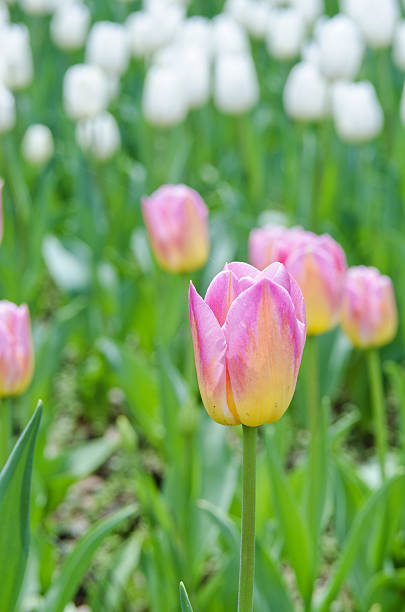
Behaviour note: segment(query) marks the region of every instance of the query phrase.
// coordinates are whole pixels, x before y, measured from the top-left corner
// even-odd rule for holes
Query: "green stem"
[[[307,395],[307,399],[309,414],[309,427],[311,435],[311,443],[315,441],[318,435],[319,421],[319,397],[320,395],[318,381],[318,365],[317,342],[316,336],[309,336],[306,342],[307,364],[306,375]]]
[[[10,406],[8,401],[3,401],[0,405],[0,470],[2,469],[6,462],[8,458],[10,450],[11,436],[12,431],[11,420],[11,415]]]
[[[256,450],[257,428],[243,425],[243,491],[242,514],[241,545],[239,585],[238,608],[238,612],[252,612],[253,608],[253,592],[254,576],[255,554],[255,515],[256,493]]]
[[[379,357],[378,353],[376,349],[370,349],[367,354],[368,368],[369,377],[372,399],[372,404],[374,416],[374,430],[377,449],[377,453],[380,466],[382,480],[384,481],[386,476],[385,467],[385,463],[387,451],[387,429],[382,379]]]

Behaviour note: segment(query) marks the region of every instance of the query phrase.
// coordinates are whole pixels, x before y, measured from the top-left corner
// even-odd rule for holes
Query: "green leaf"
[[[105,538],[125,521],[135,515],[136,511],[136,507],[131,505],[100,521],[81,538],[65,561],[62,567],[59,575],[46,595],[44,602],[40,608],[40,612],[63,612],[64,608],[71,600],[74,596],[83,578],[89,567],[93,557],[96,551]]]
[[[183,583],[184,582],[180,582],[179,588],[180,592],[181,612],[193,612],[193,610],[185,587]]]
[[[403,474],[390,480],[379,490],[369,498],[357,515],[344,545],[342,553],[339,558],[334,572],[327,585],[325,594],[319,608],[319,612],[327,612],[330,608],[331,604],[337,595],[359,554],[364,557],[367,542],[368,542],[372,523],[376,516],[379,516],[380,504],[384,502],[389,507],[392,495],[398,494],[397,488],[403,488],[405,484],[405,475]]]
[[[264,428],[267,453],[270,472],[273,502],[283,538],[287,557],[295,573],[299,589],[305,601],[309,601],[312,595],[313,583],[313,555],[308,528],[299,510],[298,503],[294,496],[287,479],[283,473],[274,449],[271,428]]]
[[[9,458],[0,475],[0,515],[1,519],[0,540],[0,557],[1,577],[0,600],[0,612],[11,612],[15,609],[24,575],[28,555],[29,543],[30,501],[31,481],[34,447],[42,413],[42,404],[39,403],[35,412],[16,444]]]

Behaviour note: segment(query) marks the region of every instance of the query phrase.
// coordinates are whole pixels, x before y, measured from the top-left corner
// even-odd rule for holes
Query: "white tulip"
[[[284,90],[283,96],[284,106],[287,114],[294,119],[304,121],[317,121],[321,120],[327,116],[329,108],[328,84],[316,66],[308,62],[300,62],[293,67],[288,77]]]
[[[204,17],[198,16],[193,16],[184,21],[177,37],[179,44],[185,47],[198,47],[209,55],[211,55],[213,48],[213,29],[210,20]]]
[[[130,51],[129,42],[125,28],[121,24],[105,21],[101,21],[94,24],[91,30],[87,41],[86,50],[86,59],[89,64],[97,65],[104,70],[107,74],[120,75],[124,73],[128,66],[130,55]]]
[[[316,37],[319,48],[319,65],[322,72],[327,78],[334,80],[338,79],[349,80],[354,79],[357,75],[360,69],[364,52],[364,44],[358,27],[352,19],[344,15],[340,14],[332,18],[324,21],[320,24],[316,31]]]
[[[99,161],[105,161],[111,158],[120,147],[121,140],[118,126],[114,117],[109,112],[104,112],[90,119],[83,119],[78,122],[76,129],[76,138],[77,142],[82,149]]]
[[[150,123],[161,127],[165,127],[180,123],[187,117],[188,105],[187,94],[184,87],[184,77],[182,71],[177,67],[156,65],[149,68],[144,82],[143,99],[143,111],[146,118]]]
[[[31,164],[40,166],[46,164],[53,154],[54,152],[54,143],[52,134],[50,130],[47,126],[40,124],[32,124],[26,131],[22,143],[22,152],[25,159]]]
[[[30,14],[37,15],[45,14],[49,13],[54,9],[55,5],[54,0],[20,0],[20,3],[24,11]]]
[[[9,22],[9,13],[7,5],[5,4],[0,3],[0,29],[6,24]]]
[[[367,81],[355,83],[343,82],[337,83],[333,86],[332,95],[332,101],[333,115],[336,129],[342,140],[354,143],[359,143],[369,141],[378,135],[382,129],[384,121],[383,111],[379,102],[373,84]]]
[[[97,66],[82,64],[78,64],[69,68],[65,74],[63,89],[65,110],[72,119],[76,120],[97,115],[107,107],[109,91],[107,78],[101,69]]]
[[[228,0],[225,7],[228,13],[254,37],[259,39],[264,38],[267,32],[270,16],[270,4],[265,0]]]
[[[139,11],[130,14],[126,22],[126,27],[130,48],[134,57],[146,57],[160,48],[170,43],[176,36],[180,30],[182,25],[184,13],[180,6],[167,6],[164,10],[159,11],[155,10]]]
[[[249,42],[245,31],[232,17],[226,14],[220,14],[213,19],[213,33],[214,49],[217,54],[230,53],[241,53],[248,52],[249,48]]]
[[[1,29],[0,44],[0,55],[2,66],[1,70],[4,83],[9,89],[15,90],[23,88],[30,84],[33,78],[33,63],[28,30],[26,26],[22,24],[11,24]]]
[[[316,19],[322,15],[324,10],[324,0],[292,0],[292,6],[300,12],[305,22],[310,25],[314,23]]]
[[[216,106],[224,113],[233,114],[240,114],[249,110],[257,103],[259,95],[259,87],[255,67],[250,53],[229,54],[220,54],[216,60],[215,71],[214,98]]]
[[[14,126],[16,118],[15,103],[14,98],[12,94],[0,81],[0,133],[9,132]]]
[[[301,13],[292,7],[275,11],[271,16],[267,39],[267,46],[270,53],[275,57],[282,60],[289,60],[298,57],[303,43],[305,32],[305,22]]]
[[[391,43],[394,35],[395,27],[399,19],[400,14],[397,0],[341,0],[341,7],[343,11],[356,21],[366,41],[371,47],[382,48],[389,46]]]
[[[80,49],[84,44],[90,23],[90,12],[87,6],[78,1],[74,1],[59,5],[52,18],[50,27],[52,40],[54,41],[55,45],[64,50],[73,50]]]
[[[320,51],[319,46],[315,40],[309,40],[304,43],[302,48],[301,55],[303,61],[311,63],[319,68],[321,59],[320,58]]]
[[[394,62],[400,70],[405,71],[405,21],[401,21],[396,27],[393,45],[393,56]]]

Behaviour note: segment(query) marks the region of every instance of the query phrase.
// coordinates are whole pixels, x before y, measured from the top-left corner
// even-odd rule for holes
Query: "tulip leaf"
[[[64,609],[74,596],[79,586],[82,579],[89,567],[95,552],[107,536],[129,518],[133,517],[136,512],[136,507],[131,505],[101,520],[80,539],[71,553],[66,559],[61,569],[59,576],[53,583],[44,600],[44,601],[38,612],[63,612]]]
[[[373,520],[378,516],[381,509],[381,504],[385,503],[385,508],[390,507],[391,497],[398,492],[399,487],[403,494],[403,488],[405,485],[405,475],[402,474],[385,483],[381,488],[370,497],[356,516],[351,529],[348,535],[335,569],[327,585],[325,594],[317,612],[327,612],[337,595],[359,554],[364,558],[366,547],[368,541]]]
[[[313,554],[307,526],[299,510],[298,505],[287,479],[284,475],[274,448],[271,429],[268,427],[264,429],[268,461],[270,471],[273,503],[280,526],[283,538],[287,557],[295,573],[298,586],[304,600],[307,602],[311,599],[313,584]]]
[[[30,516],[30,500],[31,482],[34,448],[42,413],[42,404],[39,403],[35,412],[16,444],[6,464],[0,474],[0,515],[1,519],[0,540],[0,559],[1,577],[0,600],[0,612],[11,612],[15,609],[24,575],[28,555],[30,532],[29,528]]]
[[[180,591],[180,595],[181,611],[184,612],[193,612],[193,610],[186,590],[185,586],[183,582],[180,582],[179,591]]]

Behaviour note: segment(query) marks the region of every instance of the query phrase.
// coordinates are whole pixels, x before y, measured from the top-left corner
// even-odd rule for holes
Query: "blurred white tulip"
[[[300,12],[305,22],[310,25],[314,23],[318,17],[322,16],[324,9],[324,0],[292,0],[291,4],[294,8]]]
[[[12,94],[0,81],[0,133],[9,132],[14,126],[16,118],[15,103],[14,98]]]
[[[395,32],[393,46],[393,56],[394,62],[400,70],[405,71],[405,21],[401,21],[397,26]]]
[[[120,147],[121,141],[118,125],[114,117],[109,112],[103,112],[92,118],[79,120],[76,129],[76,138],[77,142],[82,149],[96,159],[100,161],[106,161],[111,158]]]
[[[50,130],[47,126],[40,124],[32,124],[26,131],[22,141],[22,153],[26,161],[34,165],[42,166],[50,159],[54,152],[54,143],[52,134]]]
[[[52,18],[50,27],[52,40],[54,41],[55,45],[64,50],[73,50],[80,49],[84,44],[90,24],[90,12],[87,6],[83,4],[80,0],[70,2],[59,5]]]
[[[289,60],[298,57],[303,43],[305,32],[305,22],[301,13],[294,8],[278,9],[272,13],[267,38],[267,46],[270,53],[275,57],[282,60]]]
[[[218,15],[212,20],[213,28],[214,49],[217,54],[228,53],[241,53],[249,51],[249,43],[245,30],[230,16],[224,13]]]
[[[264,38],[267,32],[270,16],[270,4],[265,0],[227,0],[225,8],[228,13],[254,37],[259,39]]]
[[[240,114],[249,110],[257,103],[259,96],[259,86],[255,66],[250,53],[222,53],[217,57],[215,66],[214,97],[215,103],[219,110],[228,114]]]
[[[159,11],[152,7],[145,11],[138,11],[129,15],[126,22],[126,26],[130,48],[134,57],[146,57],[160,48],[172,42],[180,30],[183,22],[184,12],[181,7],[174,5],[170,5]]]
[[[389,46],[393,39],[395,28],[400,16],[399,8],[397,0],[341,0],[341,10],[356,21],[366,41],[371,47],[378,48],[383,48]]]
[[[55,5],[55,0],[20,0],[20,4],[25,12],[34,15],[38,15],[50,13],[54,9]]]
[[[177,39],[180,45],[186,47],[198,47],[209,55],[211,55],[213,51],[213,29],[210,20],[204,17],[198,16],[193,16],[184,21],[179,32]]]
[[[308,62],[300,62],[293,67],[287,79],[283,94],[284,106],[287,114],[295,120],[308,121],[317,121],[321,120],[327,116],[329,109],[329,94],[327,82],[316,66]]]
[[[9,13],[7,5],[0,2],[0,29],[6,24],[9,22]]]
[[[98,66],[82,64],[78,64],[69,68],[65,74],[63,88],[64,101],[65,109],[70,118],[76,120],[97,115],[107,107],[109,99],[108,81],[106,76]]]
[[[338,79],[351,80],[356,77],[360,69],[364,53],[364,43],[358,27],[354,21],[346,15],[339,14],[332,18],[324,20],[319,26],[316,31],[316,38],[319,48],[319,66],[323,74],[329,79],[334,80]]]
[[[130,50],[128,36],[125,27],[117,23],[106,21],[101,21],[94,24],[91,30],[87,41],[86,50],[86,61],[90,64],[96,65],[103,69],[107,74],[120,75],[124,73],[128,66],[130,55]]]
[[[147,72],[144,84],[143,97],[143,111],[146,118],[150,123],[161,127],[165,127],[180,123],[185,119],[188,109],[188,105],[187,94],[184,86],[183,73],[179,67],[154,65]]]
[[[22,89],[31,83],[33,76],[33,63],[28,30],[26,26],[22,24],[10,24],[1,29],[0,44],[0,55],[2,66],[2,78],[4,83],[9,89],[14,90]]]
[[[374,87],[371,82],[365,81],[357,83],[339,82],[334,85],[332,91],[332,103],[333,115],[336,129],[342,140],[353,143],[359,143],[369,141],[375,137],[381,132],[384,121],[383,111],[377,97]]]

